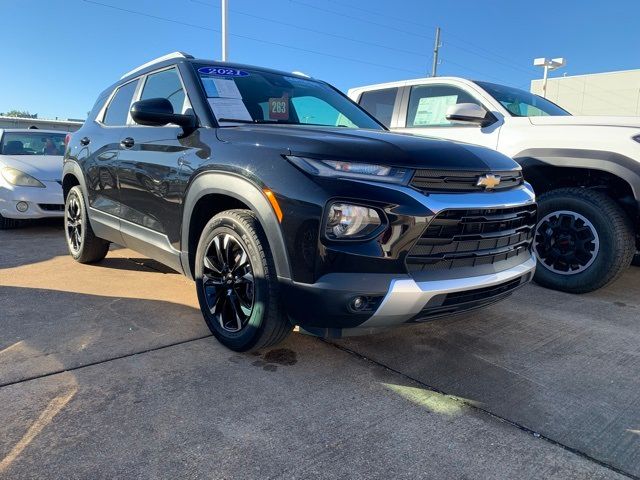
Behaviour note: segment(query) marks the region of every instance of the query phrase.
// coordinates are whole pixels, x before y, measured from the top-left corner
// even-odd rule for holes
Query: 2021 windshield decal
[[[205,75],[227,76],[240,77],[245,77],[250,75],[249,72],[232,68],[224,67],[219,67],[211,66],[209,67],[202,67],[198,68],[198,73]]]

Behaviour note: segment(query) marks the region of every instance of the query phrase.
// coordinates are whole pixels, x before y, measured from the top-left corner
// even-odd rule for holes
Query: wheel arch
[[[256,216],[266,234],[274,260],[278,277],[287,279],[291,278],[289,262],[284,240],[278,219],[268,199],[260,188],[246,179],[232,173],[220,172],[206,172],[200,174],[191,182],[186,193],[183,208],[181,236],[181,251],[183,270],[188,277],[193,279],[195,252],[200,234],[209,219],[215,214],[228,209],[239,208],[245,208],[252,211]],[[201,212],[209,212],[209,217],[203,222]]]
[[[539,195],[557,188],[570,187],[581,187],[601,190],[615,200],[636,222],[640,216],[640,163],[626,156],[612,152],[588,150],[566,149],[526,149],[513,157],[522,166],[525,179],[533,186],[535,193]]]
[[[70,190],[75,186],[80,185],[86,200],[87,196],[87,192],[84,175],[80,166],[76,163],[72,161],[66,161],[63,167],[62,185],[63,191],[63,198],[65,201]]]

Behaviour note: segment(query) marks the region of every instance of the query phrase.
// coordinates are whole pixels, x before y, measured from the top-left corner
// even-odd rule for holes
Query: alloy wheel
[[[222,329],[228,332],[237,333],[247,326],[254,304],[254,280],[253,271],[249,257],[245,249],[238,240],[228,233],[222,233],[213,237],[205,252],[202,282],[207,305],[210,312],[216,319]]]
[[[67,204],[65,215],[66,230],[68,243],[72,251],[75,253],[79,252],[82,245],[82,214],[80,202],[76,196],[72,195]]]
[[[570,211],[555,211],[547,215],[538,222],[536,229],[534,243],[534,249],[541,265],[552,272],[563,275],[572,275],[586,270],[595,260],[599,251],[600,242],[598,234],[593,224],[585,217],[578,213]]]

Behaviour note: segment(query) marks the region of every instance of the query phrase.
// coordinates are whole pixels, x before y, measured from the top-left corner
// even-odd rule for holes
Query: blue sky
[[[640,30],[637,26],[640,10],[639,0],[539,0],[535,2],[515,0],[393,0],[230,0],[230,60],[291,71],[298,70],[323,79],[345,91],[352,86],[426,76],[430,69],[435,25],[442,27],[442,41],[440,75],[458,75],[528,88],[530,80],[541,76],[540,70],[530,66],[536,56],[566,56],[569,66],[555,74],[578,74],[640,68]],[[47,117],[85,118],[98,93],[128,70],[155,57],[180,49],[202,58],[220,59],[220,0],[3,0],[0,42],[4,47],[0,88],[0,111],[23,109]]]

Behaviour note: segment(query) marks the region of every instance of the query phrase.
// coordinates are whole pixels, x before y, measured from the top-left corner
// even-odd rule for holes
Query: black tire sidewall
[[[609,270],[615,258],[616,249],[622,248],[617,240],[616,234],[608,219],[596,205],[584,199],[567,194],[554,196],[547,198],[541,198],[539,202],[538,216],[539,220],[551,213],[557,211],[565,211],[574,212],[583,216],[591,222],[595,229],[599,239],[599,249],[595,259],[591,265],[583,271],[575,274],[563,275],[551,271],[544,266],[542,258],[538,260],[539,264],[536,270],[535,279],[541,285],[557,289],[571,291],[583,291],[592,290],[591,286],[599,282],[601,278],[606,277]]]
[[[268,283],[273,280],[266,277],[263,259],[260,255],[260,249],[247,229],[235,217],[221,214],[212,219],[204,228],[196,251],[195,270],[196,289],[201,310],[207,324],[212,333],[222,344],[234,350],[243,351],[251,349],[259,340],[264,329],[270,302],[269,287]],[[254,306],[247,325],[239,332],[230,332],[223,329],[209,310],[202,285],[202,277],[204,265],[204,254],[215,236],[226,232],[231,235],[238,241],[248,254],[253,272],[254,280]],[[268,247],[266,245],[262,245],[263,250]]]

